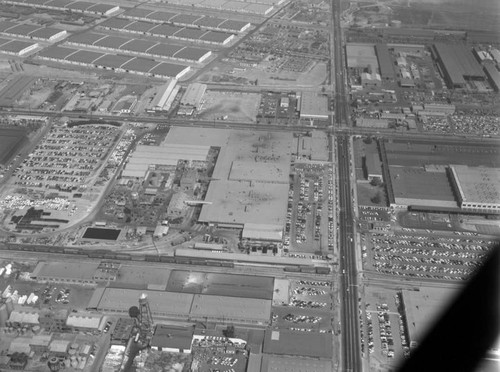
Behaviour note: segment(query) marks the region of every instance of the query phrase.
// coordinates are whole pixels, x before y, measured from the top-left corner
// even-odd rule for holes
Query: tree
[[[370,180],[370,185],[375,186],[381,186],[382,184],[382,180],[378,177],[373,177],[371,181]]]
[[[378,193],[373,197],[371,198],[371,202],[375,204],[380,204],[381,201],[381,197],[380,192],[376,192]]]
[[[229,325],[224,331],[223,329],[223,335],[228,338],[234,338],[235,332],[235,327],[233,325]]]

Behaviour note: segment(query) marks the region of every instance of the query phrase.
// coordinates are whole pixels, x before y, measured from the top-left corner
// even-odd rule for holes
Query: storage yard
[[[3,189],[1,203],[3,207],[4,217],[9,216],[5,223],[7,228],[34,231],[57,228],[78,220],[87,214],[91,205],[99,200],[98,196],[102,190],[98,185],[105,180],[98,172],[111,154],[110,150],[114,148],[121,136],[115,127],[98,126],[77,128],[72,129],[61,127],[54,127],[9,181],[7,187]],[[72,197],[68,198],[68,191]],[[91,187],[87,188],[91,184],[95,189]]]

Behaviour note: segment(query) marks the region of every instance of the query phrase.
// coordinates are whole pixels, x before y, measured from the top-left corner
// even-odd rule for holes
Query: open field
[[[223,120],[254,123],[260,102],[260,95],[249,93],[211,91],[207,91],[203,98],[203,107],[200,111],[199,116],[200,119],[209,120]]]

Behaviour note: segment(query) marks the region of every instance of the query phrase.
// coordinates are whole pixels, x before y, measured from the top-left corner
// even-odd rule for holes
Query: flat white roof
[[[243,230],[242,234],[242,238],[259,240],[260,239],[264,240],[277,241],[281,241],[283,233],[283,225],[270,225],[251,223],[246,223]]]
[[[422,341],[430,327],[438,320],[440,315],[450,303],[457,291],[457,288],[444,288],[420,287],[419,291],[409,290],[403,290],[402,292],[406,315],[410,341]]]
[[[500,205],[500,168],[476,167],[470,167],[462,165],[452,165],[450,167],[456,182],[459,186],[459,190],[463,202],[472,203],[485,204]]]
[[[66,324],[73,327],[80,328],[89,328],[98,329],[102,318],[102,314],[78,313],[79,314],[70,314],[67,319]]]
[[[211,204],[204,204],[200,214],[199,221],[206,222],[233,224],[258,223],[284,226],[287,206],[286,201],[289,187],[288,184],[275,184],[255,182],[246,182],[215,180],[210,183],[205,200],[213,203]]]

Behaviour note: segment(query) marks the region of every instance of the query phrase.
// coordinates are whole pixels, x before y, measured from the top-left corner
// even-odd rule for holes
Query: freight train
[[[7,243],[0,243],[0,249],[19,251],[29,251],[45,253],[67,254],[84,256],[89,258],[109,260],[130,261],[160,262],[191,265],[224,267],[233,268],[235,265],[235,261],[226,260],[204,259],[196,258],[160,255],[147,255],[123,253],[100,249],[90,249],[71,247],[55,246],[33,245],[26,245]],[[286,272],[292,272],[313,273],[327,275],[331,272],[329,267],[320,266],[288,265],[282,269]]]

